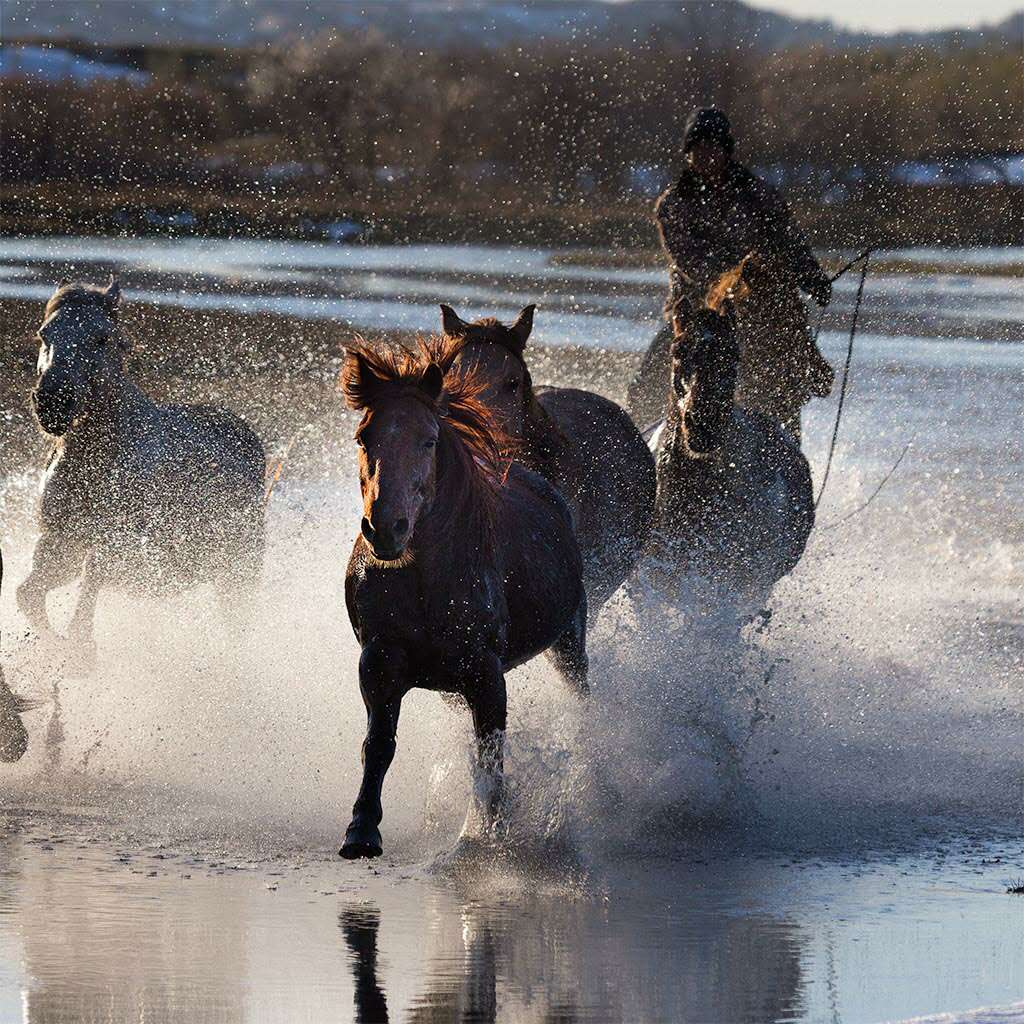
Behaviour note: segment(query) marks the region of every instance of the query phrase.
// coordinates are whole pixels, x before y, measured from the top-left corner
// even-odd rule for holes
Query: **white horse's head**
[[[119,285],[113,276],[106,287],[62,281],[46,305],[43,322],[37,333],[40,344],[37,366],[38,379],[32,394],[32,404],[37,420],[46,432],[55,436],[63,435],[77,419],[85,415],[100,383],[113,371],[120,372],[126,348],[118,324]]]

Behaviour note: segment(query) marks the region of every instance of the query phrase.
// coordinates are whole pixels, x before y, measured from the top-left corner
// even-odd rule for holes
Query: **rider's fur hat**
[[[701,108],[693,111],[687,121],[685,129],[683,151],[687,152],[700,141],[711,142],[720,146],[731,156],[735,147],[730,121],[724,113],[716,108]]]

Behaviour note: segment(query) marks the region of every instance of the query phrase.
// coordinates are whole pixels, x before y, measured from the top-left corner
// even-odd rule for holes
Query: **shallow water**
[[[586,345],[629,350],[645,348],[659,320],[666,275],[659,269],[608,269],[552,264],[553,250],[494,246],[442,244],[357,246],[279,240],[27,238],[0,240],[0,298],[47,299],[60,275],[93,276],[116,268],[125,274],[129,297],[161,306],[339,319],[359,329],[395,327],[414,332],[438,329],[438,302],[454,303],[467,318],[489,314],[507,316],[530,302],[540,304],[535,340],[548,345]],[[1024,279],[1008,277],[976,278],[937,274],[875,275],[868,277],[862,326],[890,333],[1018,341],[1024,337]],[[848,321],[857,287],[857,273],[849,273],[837,283],[827,325],[842,329]],[[933,249],[884,252],[880,256],[940,262]],[[978,261],[999,265],[1003,256],[1021,251],[981,249]],[[966,250],[949,250],[963,259]]]
[[[366,866],[196,855],[169,844],[112,843],[90,820],[39,821],[29,814],[9,819],[0,839],[6,857],[0,913],[0,1020],[378,1021],[882,1021],[917,1015],[922,1009],[974,1007],[1019,999],[1020,911],[1003,892],[1004,859],[1020,857],[1020,843],[983,849],[970,841],[937,845],[928,855],[846,863],[800,858],[722,856],[608,864],[566,882],[510,869],[463,875],[440,867]]]
[[[457,842],[468,797],[469,717],[425,693],[408,698],[385,802],[386,859],[370,868],[333,859],[355,788],[364,719],[355,681],[356,646],[344,617],[341,577],[358,520],[350,417],[320,384],[269,388],[257,380],[226,385],[222,398],[263,424],[307,425],[270,505],[270,541],[256,636],[238,646],[206,593],[153,602],[105,594],[98,612],[99,669],[75,680],[26,637],[12,600],[31,553],[36,472],[31,461],[5,462],[0,497],[7,588],[0,598],[8,682],[46,705],[26,716],[32,747],[21,764],[0,767],[0,1020],[356,1020],[356,996],[400,1019],[534,1021],[878,1021],[1012,1004],[1024,997],[1024,899],[1004,892],[1024,870],[1021,824],[1024,521],[1022,347],[884,334],[873,329],[859,338],[833,474],[805,560],[775,591],[770,625],[742,637],[665,620],[647,637],[622,604],[607,609],[592,637],[594,701],[579,709],[540,660],[510,677],[510,809],[505,840],[495,848]],[[582,360],[555,347],[535,353],[549,381],[570,380],[622,397],[622,358]],[[814,402],[805,420],[805,447],[820,480],[835,402]],[[255,259],[302,291],[307,248],[288,260]],[[569,341],[585,344],[594,315],[577,317],[560,290]],[[866,500],[909,442],[908,456],[869,508],[839,522]],[[120,242],[70,240],[82,260]],[[50,600],[60,625],[74,604],[73,587]],[[840,361],[846,338],[831,330],[822,339],[829,358]],[[168,335],[174,337],[174,288],[152,286],[168,297]],[[534,253],[509,258],[542,275]],[[1024,1019],[1020,1008],[975,1020]],[[4,429],[29,430],[17,416]]]

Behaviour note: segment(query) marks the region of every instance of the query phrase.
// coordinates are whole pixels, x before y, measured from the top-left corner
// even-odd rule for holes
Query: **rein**
[[[861,271],[851,324],[849,337],[841,384],[840,395],[824,473],[819,491],[814,503],[815,511],[820,504],[831,471],[847,390],[857,325],[871,253],[872,249],[867,249],[844,266],[830,279],[833,283],[859,262],[861,266]],[[822,307],[814,337],[815,347],[828,304]]]

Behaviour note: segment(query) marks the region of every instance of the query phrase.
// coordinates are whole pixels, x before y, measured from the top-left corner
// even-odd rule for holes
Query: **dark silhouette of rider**
[[[734,158],[735,142],[728,118],[719,109],[698,109],[688,118],[683,143],[685,166],[679,177],[657,200],[655,212],[663,247],[671,262],[669,308],[682,293],[699,302],[714,279],[740,262],[750,251],[758,254],[756,279],[750,282],[753,291],[738,312],[742,356],[737,398],[741,405],[767,413],[799,436],[800,407],[811,397],[829,394],[835,374],[814,343],[800,291],[806,292],[822,307],[830,301],[831,283],[780,195]]]

